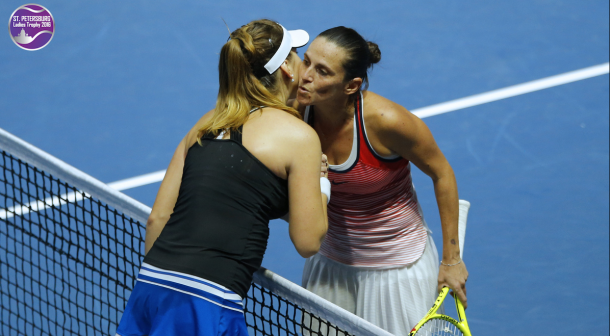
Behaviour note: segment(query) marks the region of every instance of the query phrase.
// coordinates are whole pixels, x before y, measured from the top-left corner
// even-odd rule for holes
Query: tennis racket
[[[448,287],[444,287],[441,291],[437,299],[432,307],[421,321],[410,332],[409,336],[471,336],[464,309],[462,304],[457,295],[454,295],[455,304],[458,316],[458,320],[448,316],[436,313],[441,306],[450,290]],[[459,200],[459,223],[458,227],[460,251],[461,258],[463,254],[464,242],[468,213],[470,206],[470,202],[463,200]]]

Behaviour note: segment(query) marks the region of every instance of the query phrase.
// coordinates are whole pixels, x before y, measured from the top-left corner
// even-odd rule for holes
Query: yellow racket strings
[[[462,336],[464,335],[460,329],[454,324],[444,320],[435,318],[429,320],[417,331],[415,335],[420,336]]]

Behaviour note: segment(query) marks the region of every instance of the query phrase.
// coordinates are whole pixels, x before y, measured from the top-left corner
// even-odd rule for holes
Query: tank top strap
[[[308,106],[307,105],[306,112],[304,117],[304,121],[308,124],[313,128],[314,126],[314,106],[312,105]]]
[[[239,143],[240,144],[242,144],[243,126],[242,124],[238,129],[237,132],[230,132],[230,139],[231,139]],[[267,106],[260,106],[255,108],[254,108],[248,113],[250,114],[256,111],[265,107]]]
[[[201,138],[204,139],[214,139],[215,137],[211,132],[207,132],[203,134]]]
[[[368,143],[368,140],[364,126],[364,120],[362,104],[363,104],[363,96],[361,92],[360,92],[354,102],[354,117],[355,121],[354,126],[357,130],[357,137],[353,140],[359,142],[359,156],[365,155],[365,157],[368,153],[365,143]]]
[[[364,98],[362,93],[360,93],[360,97],[355,101],[355,112],[357,120],[359,148],[359,161],[371,166],[384,169],[398,169],[408,164],[408,161],[398,155],[395,155],[391,157],[382,157],[376,152],[369,141],[365,125],[363,108],[364,102]]]
[[[237,132],[230,132],[230,138],[240,144],[242,144],[243,125],[242,125],[238,128]]]

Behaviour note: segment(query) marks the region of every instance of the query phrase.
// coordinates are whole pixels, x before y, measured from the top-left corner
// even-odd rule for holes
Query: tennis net
[[[0,129],[0,335],[113,335],[134,284],[143,256],[144,224],[151,209],[99,181]],[[254,281],[244,301],[246,321],[251,335],[386,335],[390,334],[326,301],[266,269],[262,268],[254,274]]]

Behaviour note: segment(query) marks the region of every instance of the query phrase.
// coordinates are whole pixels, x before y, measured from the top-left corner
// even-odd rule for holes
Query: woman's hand
[[[327,157],[325,154],[322,154],[321,161],[321,172],[320,177],[328,177],[328,166],[329,168]]]
[[[452,289],[454,294],[458,296],[464,307],[467,308],[467,297],[466,282],[468,278],[468,272],[465,265],[463,261],[458,264],[454,266],[449,266],[441,265],[439,270],[438,283],[438,289],[439,293],[443,287],[448,287]]]

